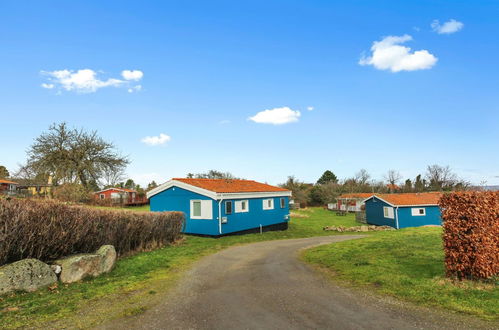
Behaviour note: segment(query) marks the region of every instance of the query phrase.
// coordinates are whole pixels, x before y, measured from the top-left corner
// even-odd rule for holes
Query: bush
[[[0,265],[26,258],[36,258],[44,261],[48,261],[72,254],[93,252],[102,245],[109,244],[114,245],[119,255],[130,252],[157,248],[173,242],[181,237],[181,231],[184,219],[183,212],[167,212],[155,213],[99,210],[81,206],[72,206],[53,201],[43,201],[12,199],[0,199]]]
[[[443,196],[440,202],[444,231],[443,235],[445,255],[445,263],[447,276],[462,279],[487,279],[499,274],[499,192],[455,192]]]
[[[68,202],[85,202],[89,200],[89,194],[83,185],[75,183],[68,183],[55,187],[53,190],[53,197],[59,201]]]

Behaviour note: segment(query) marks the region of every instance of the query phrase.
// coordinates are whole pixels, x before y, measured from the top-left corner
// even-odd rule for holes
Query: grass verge
[[[346,216],[337,216],[332,212],[318,208],[294,211],[304,217],[292,218],[287,231],[224,237],[218,239],[187,236],[185,240],[174,245],[120,259],[112,272],[108,274],[69,285],[60,285],[56,288],[39,290],[33,293],[20,293],[0,297],[0,328],[43,327],[49,324],[51,328],[75,327],[82,328],[91,327],[109,319],[142,313],[155,303],[160,294],[168,290],[192,263],[204,256],[233,245],[269,240],[308,237],[337,234],[333,232],[326,232],[321,229],[325,226],[356,226],[353,213]],[[142,208],[128,208],[129,210],[148,211]]]
[[[440,307],[453,311],[473,315],[490,320],[499,320],[499,287],[497,282],[483,283],[478,283],[466,281],[460,282],[454,282],[445,278],[444,273],[443,253],[440,228],[412,228],[391,232],[382,232],[367,238],[360,240],[347,241],[318,247],[305,251],[302,257],[307,261],[317,265],[326,270],[333,279],[359,287],[371,289],[377,292],[397,297],[420,305]]]

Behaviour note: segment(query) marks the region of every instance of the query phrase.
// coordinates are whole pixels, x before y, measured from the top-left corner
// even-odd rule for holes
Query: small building
[[[438,203],[442,195],[440,192],[430,192],[426,193],[411,193],[389,194],[379,194],[373,195],[365,200],[366,220],[368,224],[379,225],[385,225],[393,227],[397,229],[409,227],[415,227],[427,225],[441,225],[441,215]]]
[[[292,194],[289,190],[249,180],[223,179],[207,179],[175,178],[148,192],[147,196],[150,200],[150,211],[182,211],[185,215],[186,221],[183,229],[183,233],[211,236],[222,236],[227,234],[257,232],[271,230],[284,230],[288,228],[289,214],[289,201]]]
[[[136,202],[137,197],[137,193],[135,190],[124,188],[116,188],[108,188],[94,193],[95,198],[100,201],[106,201],[115,204],[132,204]]]
[[[4,179],[0,179],[0,193],[7,194],[15,194],[18,184],[19,183],[8,180]]]
[[[373,195],[373,193],[350,193],[346,194],[343,194],[336,198],[336,203],[328,203],[328,209],[333,210],[352,212],[358,212],[362,211],[362,208],[364,204],[364,200],[369,197]]]

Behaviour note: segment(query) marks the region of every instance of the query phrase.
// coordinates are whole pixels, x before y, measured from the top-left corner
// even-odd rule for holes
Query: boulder
[[[110,272],[113,268],[115,264],[117,256],[116,250],[115,249],[113,245],[104,245],[96,251],[96,254],[100,255],[102,259],[101,262],[101,272],[104,273]]]
[[[78,254],[58,260],[54,261],[53,264],[61,266],[62,270],[59,277],[61,282],[66,283],[71,283],[76,282],[84,278],[91,276],[97,276],[101,274],[102,264],[101,266],[102,257],[97,254]]]
[[[31,292],[43,287],[50,285],[57,282],[57,276],[52,270],[50,266],[36,259],[25,259],[0,267],[0,294],[3,294],[14,291],[22,291]]]

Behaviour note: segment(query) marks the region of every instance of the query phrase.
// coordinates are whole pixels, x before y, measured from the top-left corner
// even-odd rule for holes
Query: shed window
[[[274,209],[274,199],[272,198],[270,199],[263,199],[263,209],[265,210],[269,210]]]
[[[394,212],[393,207],[383,207],[383,209],[384,217],[387,218],[394,219]]]
[[[232,201],[226,201],[225,204],[225,214],[230,215],[228,214],[232,214],[232,207],[233,209]]]
[[[240,201],[235,201],[235,211],[236,213],[249,212],[249,207],[248,200],[238,200]]]
[[[99,196],[101,200],[104,199],[105,199],[105,194],[100,194]]]
[[[425,208],[411,208],[411,212],[412,216],[424,216],[426,215],[426,211]]]
[[[285,198],[280,198],[280,206],[281,208],[285,208]]]
[[[195,219],[213,219],[212,202],[211,200],[191,200],[190,203],[190,218]]]

